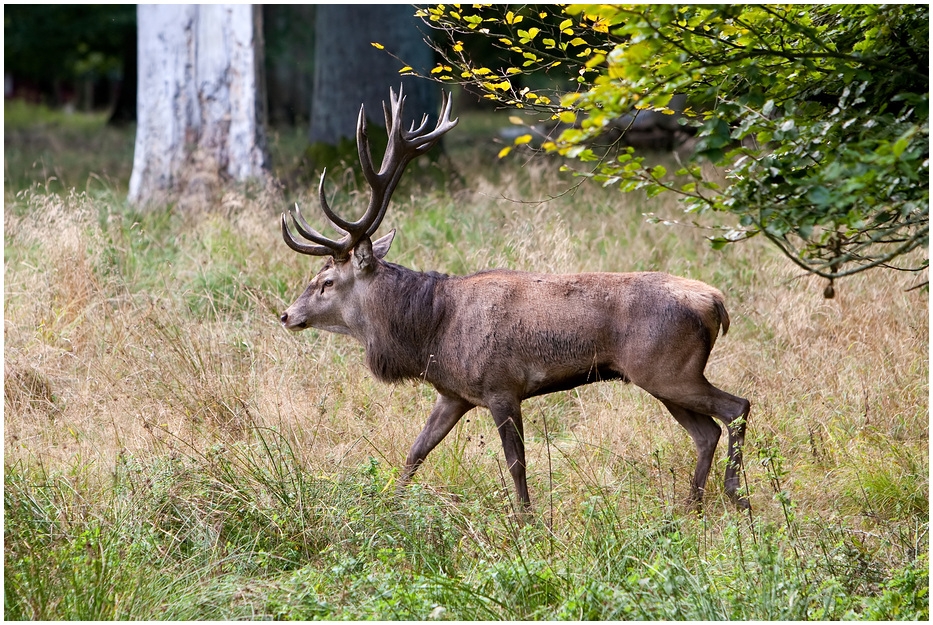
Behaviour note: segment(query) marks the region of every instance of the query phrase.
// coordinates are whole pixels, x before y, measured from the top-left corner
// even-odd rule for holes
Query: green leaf
[[[646,197],[651,198],[656,197],[666,190],[664,186],[652,184],[646,187]]]
[[[822,186],[818,186],[809,190],[806,196],[809,201],[819,206],[826,206],[833,201],[833,196],[827,188]]]
[[[896,141],[892,147],[892,152],[894,156],[899,158],[907,148],[909,144],[909,139],[902,137]]]

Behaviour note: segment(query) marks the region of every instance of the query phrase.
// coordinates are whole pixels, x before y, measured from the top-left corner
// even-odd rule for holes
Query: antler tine
[[[355,239],[341,227],[339,223],[333,224],[344,236],[338,241],[328,238],[309,225],[301,213],[300,208],[297,203],[282,215],[281,224],[283,237],[287,245],[300,253],[319,256],[330,255],[338,259],[346,258],[358,239]],[[322,174],[319,189],[319,195],[324,212],[332,222],[339,219],[328,206],[323,187],[326,170]],[[311,245],[297,240],[291,232],[288,226],[289,216],[295,229],[301,236],[315,244]]]
[[[412,138],[411,143],[415,144],[416,149],[425,151],[431,148],[441,136],[458,124],[460,118],[450,119],[450,114],[452,110],[452,98],[446,93],[442,92],[442,110],[435,128],[429,133]],[[412,131],[419,134],[425,125],[427,115],[421,126],[418,130]]]
[[[288,227],[288,219],[289,214],[283,213],[281,217],[281,228],[284,241],[293,250],[303,254],[318,256],[324,256],[333,255],[335,252],[333,248],[323,245],[313,245],[301,242],[295,239]]]
[[[324,185],[326,173],[326,167],[320,178],[318,193],[320,206],[322,210],[330,221],[339,228],[351,234],[353,234],[359,227],[360,223],[349,222],[339,216],[331,209],[327,200]]]
[[[357,124],[357,145],[362,171],[367,182],[371,185],[376,184],[378,180],[376,171],[373,165],[365,118],[364,105],[361,106]]]
[[[289,209],[289,214],[292,218],[295,228],[300,235],[309,240],[320,245],[328,247],[334,247],[338,243],[321,234],[308,224],[301,214],[300,208],[296,203],[293,209]]]
[[[389,104],[388,108],[383,100],[383,106],[386,122],[386,128],[390,138],[394,130],[401,127],[402,114],[406,97],[403,92],[403,84],[401,84],[397,97],[391,86]]]

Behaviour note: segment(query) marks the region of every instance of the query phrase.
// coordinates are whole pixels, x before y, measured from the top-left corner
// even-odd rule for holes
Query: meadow
[[[639,197],[581,182],[559,171],[559,163],[519,154],[499,163],[486,119],[467,119],[449,135],[447,162],[414,164],[395,196],[381,231],[399,228],[389,260],[414,268],[461,275],[491,267],[554,272],[660,270],[705,281],[723,290],[733,325],[714,349],[706,374],[715,385],[751,400],[743,480],[753,509],[737,511],[722,493],[726,443],[721,440],[701,515],[684,506],[696,457],[691,439],[659,402],[634,386],[603,382],[523,403],[533,519],[524,525],[515,514],[511,482],[489,412],[471,411],[430,456],[407,491],[394,492],[400,468],[434,401],[433,389],[414,383],[392,386],[377,382],[364,366],[362,348],[347,337],[312,330],[290,335],[277,320],[322,261],[295,254],[282,243],[277,218],[295,200],[321,225],[314,186],[267,182],[215,187],[206,202],[138,211],[125,204],[134,130],[106,128],[101,117],[7,105],[5,112],[4,207],[4,613],[5,619],[382,619],[929,620],[929,296],[920,276],[880,270],[837,281],[835,299],[823,299],[824,282],[806,276],[760,239],[715,252],[673,199]],[[366,193],[350,167],[328,174],[337,211],[360,211]],[[276,177],[293,181],[301,132],[284,131],[271,137]],[[670,224],[647,223],[646,213]]]

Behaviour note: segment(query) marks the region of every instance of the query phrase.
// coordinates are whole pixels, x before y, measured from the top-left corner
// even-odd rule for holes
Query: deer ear
[[[357,243],[353,249],[351,258],[355,269],[360,272],[365,273],[371,272],[375,268],[376,258],[373,253],[373,245],[369,237],[365,237]]]
[[[353,250],[353,258],[354,266],[359,272],[367,273],[373,270],[378,259],[382,259],[387,254],[395,234],[394,228],[390,233],[373,242],[367,237],[358,242],[356,246]]]
[[[373,242],[372,247],[374,255],[380,259],[384,258],[388,252],[396,233],[396,229],[392,229],[389,233]]]

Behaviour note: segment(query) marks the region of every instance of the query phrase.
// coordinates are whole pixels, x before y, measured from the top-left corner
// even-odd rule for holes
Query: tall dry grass
[[[418,386],[377,384],[362,364],[361,348],[348,339],[312,331],[292,336],[281,330],[276,318],[319,262],[292,254],[279,240],[275,218],[285,201],[277,192],[261,191],[258,197],[228,195],[222,210],[180,215],[134,215],[122,212],[112,199],[24,193],[21,208],[5,212],[8,259],[5,269],[5,442],[8,461],[27,456],[52,466],[67,466],[78,460],[107,469],[122,450],[162,452],[165,446],[203,447],[216,437],[236,437],[257,424],[286,428],[310,463],[328,471],[375,456],[399,465],[432,404],[432,392]],[[926,293],[908,290],[917,277],[875,271],[844,281],[835,300],[823,300],[819,282],[804,276],[767,246],[756,241],[721,252],[710,251],[696,229],[644,224],[639,214],[650,211],[676,217],[677,208],[587,187],[553,201],[532,203],[567,188],[548,164],[536,164],[494,185],[480,177],[450,197],[434,192],[399,197],[385,225],[400,228],[391,259],[416,268],[465,273],[493,266],[551,272],[661,270],[706,280],[725,291],[734,326],[715,348],[707,373],[716,384],[753,401],[746,469],[755,507],[766,510],[770,492],[755,453],[775,445],[790,461],[789,485],[796,500],[819,508],[846,500],[858,508],[857,468],[865,462],[926,463],[928,308]],[[533,490],[573,488],[575,480],[553,480],[546,473],[545,421],[560,451],[550,459],[557,473],[563,461],[585,468],[599,484],[611,483],[627,470],[668,474],[658,487],[670,499],[685,494],[694,454],[687,436],[656,402],[636,388],[607,383],[525,403]],[[471,414],[435,455],[458,445],[459,463],[490,469],[498,446],[487,415]],[[439,488],[456,476],[432,474],[449,464],[431,457],[420,479]],[[833,488],[833,476],[849,474],[844,488]],[[313,208],[313,197],[299,199]]]
[[[387,471],[400,466],[434,402],[433,390],[413,382],[392,386],[378,383],[365,368],[362,349],[349,338],[310,330],[297,335],[286,333],[276,319],[317,269],[320,261],[293,254],[279,239],[277,216],[294,199],[316,214],[314,193],[292,199],[273,187],[227,191],[216,205],[199,210],[135,213],[111,194],[23,192],[8,200],[4,216],[4,464],[69,480],[89,508],[105,506],[116,470],[130,457],[142,465],[189,458],[208,462],[274,431],[310,478],[326,480],[355,475],[374,460]],[[383,227],[400,229],[389,259],[414,268],[462,274],[496,266],[550,272],[660,270],[708,281],[724,291],[733,326],[717,344],[706,372],[715,385],[751,400],[744,473],[756,522],[809,535],[813,549],[860,545],[870,562],[899,567],[926,553],[928,513],[928,294],[913,287],[918,277],[877,270],[838,282],[836,299],[824,300],[820,281],[806,277],[761,240],[714,252],[697,228],[646,224],[644,212],[684,221],[677,204],[666,198],[646,199],[588,186],[565,193],[573,184],[546,161],[491,172],[487,163],[471,162],[461,170],[465,184],[441,189],[402,186]],[[603,497],[634,514],[682,515],[696,456],[690,439],[657,401],[635,387],[606,382],[524,402],[530,486],[537,514],[561,540],[573,540],[581,510]],[[479,499],[507,513],[510,489],[495,428],[484,410],[470,412],[424,464],[415,481],[453,510]],[[725,536],[735,514],[721,492],[726,449],[719,450],[698,532]],[[364,196],[348,176],[336,176],[335,204],[350,214],[361,209]]]

